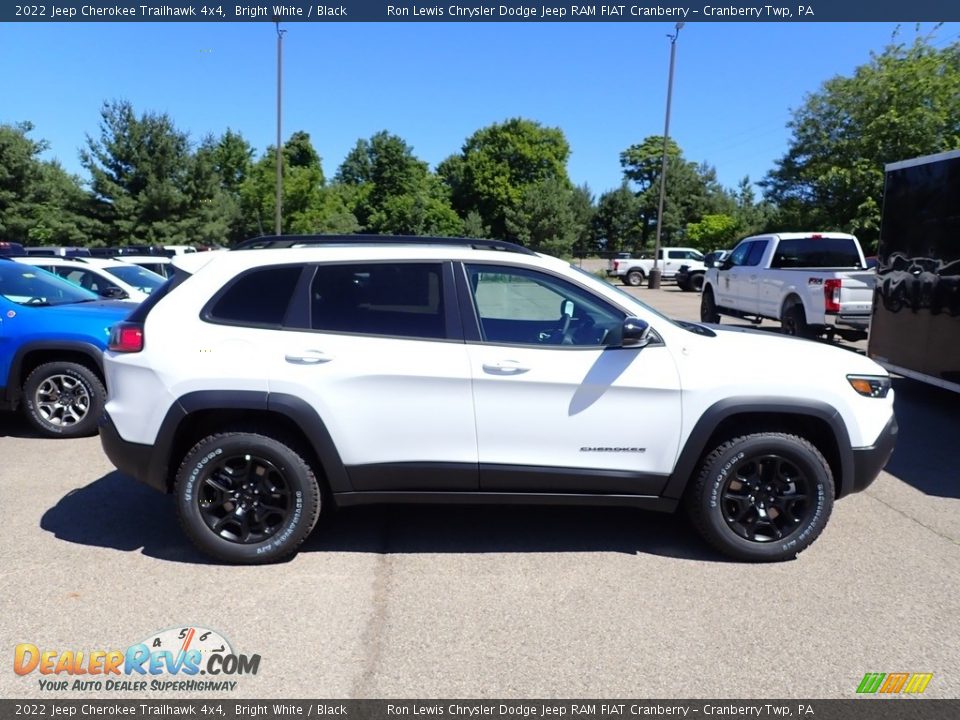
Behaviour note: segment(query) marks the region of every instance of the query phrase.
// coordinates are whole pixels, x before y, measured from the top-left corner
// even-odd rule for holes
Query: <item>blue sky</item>
[[[620,151],[663,129],[671,23],[444,23],[285,23],[283,136],[300,129],[309,132],[329,178],[357,139],[385,129],[404,138],[431,167],[459,149],[466,138],[482,126],[519,116],[563,129],[571,146],[570,177],[598,194],[621,183]],[[85,176],[77,155],[88,134],[98,136],[99,111],[105,99],[128,99],[137,111],[167,112],[194,141],[230,128],[240,132],[261,152],[275,140],[276,47],[273,23],[40,23],[0,24],[0,123],[28,120],[36,125],[33,137],[49,141],[50,152],[68,171]],[[789,113],[831,76],[847,75],[890,41],[894,23],[727,23],[687,22],[678,40],[671,132],[689,160],[713,164],[723,185],[732,187],[745,175],[760,180],[787,148]],[[935,43],[941,47],[960,35],[960,23],[948,23],[937,32]],[[912,40],[915,30],[912,24],[902,26],[901,37]]]

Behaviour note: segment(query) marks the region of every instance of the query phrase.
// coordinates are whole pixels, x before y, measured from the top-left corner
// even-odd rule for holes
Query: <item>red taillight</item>
[[[824,281],[823,291],[824,291],[825,312],[830,313],[839,313],[840,309],[841,279],[828,279]]]
[[[120,323],[112,328],[108,344],[108,349],[112,351],[121,352],[139,352],[143,349],[144,341],[143,326],[135,323]]]

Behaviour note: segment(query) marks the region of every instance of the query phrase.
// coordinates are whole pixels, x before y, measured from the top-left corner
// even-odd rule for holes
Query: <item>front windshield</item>
[[[60,305],[99,300],[98,296],[55,275],[39,268],[11,261],[7,262],[0,261],[0,295],[10,301],[21,305],[36,306]]]
[[[127,266],[113,266],[105,268],[108,273],[118,278],[125,283],[143,292],[148,294],[163,284],[166,280],[164,277],[142,267],[132,265]]]

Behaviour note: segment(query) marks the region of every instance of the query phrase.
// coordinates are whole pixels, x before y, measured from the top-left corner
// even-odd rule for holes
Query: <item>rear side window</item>
[[[294,291],[302,271],[302,266],[282,266],[278,267],[261,268],[248,272],[236,278],[222,290],[214,300],[205,315],[206,319],[216,322],[231,324],[261,327],[281,327]]]
[[[797,239],[781,240],[777,247],[771,266],[777,268],[861,268],[860,255],[855,241],[851,238],[808,237]]]
[[[443,298],[442,264],[437,263],[364,264],[324,265],[317,267],[311,291],[311,328],[322,331],[435,339],[446,338],[446,331]]]

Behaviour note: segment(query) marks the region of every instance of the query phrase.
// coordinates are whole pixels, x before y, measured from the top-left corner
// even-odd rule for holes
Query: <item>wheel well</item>
[[[40,365],[50,362],[71,362],[84,366],[95,374],[101,382],[105,382],[104,374],[99,364],[89,355],[83,351],[66,349],[39,349],[27,352],[20,361],[19,370],[16,380],[17,391],[21,388],[27,377]]]
[[[632,267],[628,269],[626,274],[629,274],[635,272],[639,273],[641,276],[645,276],[645,273],[642,267]]]
[[[813,415],[782,413],[751,412],[731,415],[723,419],[713,431],[694,467],[698,470],[705,457],[715,448],[724,442],[740,436],[765,432],[779,432],[800,436],[811,442],[823,455],[829,465],[835,481],[835,491],[838,497],[844,494],[844,481],[839,449],[836,438],[829,424],[824,420]]]
[[[799,305],[805,310],[802,299],[796,293],[791,293],[785,298],[781,307],[781,319],[785,316],[787,310],[795,305]]]
[[[166,479],[168,490],[172,492],[176,473],[187,452],[200,440],[206,436],[222,432],[239,431],[253,432],[290,442],[311,466],[322,485],[326,485],[326,474],[322,463],[312,444],[299,425],[284,414],[268,410],[238,409],[213,409],[195,411],[180,422],[170,446],[170,462]]]

